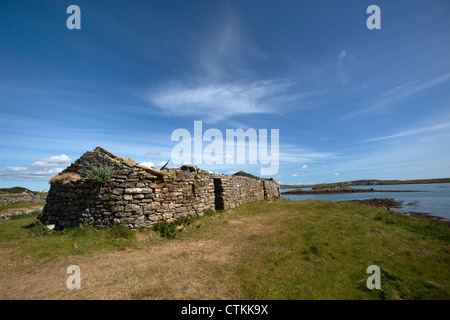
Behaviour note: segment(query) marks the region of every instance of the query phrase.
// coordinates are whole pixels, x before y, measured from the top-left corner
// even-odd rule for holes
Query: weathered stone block
[[[127,200],[132,200],[133,199],[133,195],[129,194],[125,194],[123,197],[123,199],[129,201]]]

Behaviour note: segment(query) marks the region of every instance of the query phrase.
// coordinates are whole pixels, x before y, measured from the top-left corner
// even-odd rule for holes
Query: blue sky
[[[450,2],[446,0],[414,1],[355,0],[279,1],[202,1],[198,0],[184,1],[42,1],[2,0],[0,6],[0,187],[23,186],[38,190],[47,189],[49,179],[87,151],[101,146],[118,155],[158,166],[169,159],[176,141],[170,141],[174,129],[184,128],[193,133],[195,120],[202,121],[204,130],[214,128],[223,132],[227,129],[279,129],[279,171],[272,177],[285,184],[300,184],[367,179],[404,179],[450,177]],[[259,175],[261,164],[206,164],[198,166],[216,172],[227,173],[242,170]],[[369,30],[366,26],[367,6],[377,4],[381,10],[381,30]],[[81,8],[81,30],[68,30],[66,8],[73,3]]]

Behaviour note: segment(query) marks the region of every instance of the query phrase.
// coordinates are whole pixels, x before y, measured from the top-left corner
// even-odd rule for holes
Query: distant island
[[[407,184],[417,184],[440,183],[450,183],[450,178],[438,178],[436,179],[425,179],[403,180],[384,180],[370,179],[341,182],[325,184],[305,185],[292,185],[280,184],[280,188],[284,189],[289,188],[302,188],[325,187],[329,187],[345,185],[347,186],[368,185],[384,185]]]
[[[301,188],[284,192],[281,193],[284,195],[295,195],[318,194],[329,194],[350,193],[360,193],[367,192],[365,193],[382,192],[419,192],[412,190],[374,190],[373,188],[369,189],[358,189],[352,188],[347,185],[341,184],[335,184],[331,185],[324,185],[314,186],[309,189],[305,190]]]

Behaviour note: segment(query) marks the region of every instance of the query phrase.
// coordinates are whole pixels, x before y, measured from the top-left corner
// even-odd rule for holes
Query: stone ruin
[[[65,227],[75,227],[86,224],[101,228],[117,225],[133,229],[140,228],[148,228],[160,221],[172,221],[185,216],[195,217],[202,216],[204,211],[234,208],[249,202],[258,201],[274,197],[280,197],[280,186],[274,179],[265,179],[243,172],[239,172],[233,175],[216,174],[188,165],[177,168],[160,170],[139,165],[132,159],[119,157],[98,146],[94,151],[88,151],[72,164],[51,180],[51,185],[41,219],[43,223],[55,225],[55,229],[61,229]],[[114,166],[114,173],[108,181],[100,185],[94,184],[87,174],[90,169],[101,165]]]

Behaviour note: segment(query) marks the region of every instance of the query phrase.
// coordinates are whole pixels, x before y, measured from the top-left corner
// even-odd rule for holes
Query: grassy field
[[[450,228],[436,222],[415,218],[378,208],[353,203],[309,200],[297,202],[280,199],[253,203],[186,222],[179,226],[175,239],[166,239],[154,230],[132,231],[118,228],[99,230],[89,227],[50,232],[37,222],[36,215],[22,216],[0,222],[0,299],[284,299],[450,299],[450,275],[448,266],[450,261]],[[81,290],[70,290],[66,288],[67,268],[71,265],[79,265],[81,272]],[[369,265],[378,265],[381,270],[381,290],[368,290],[365,280],[371,275],[365,272]]]

